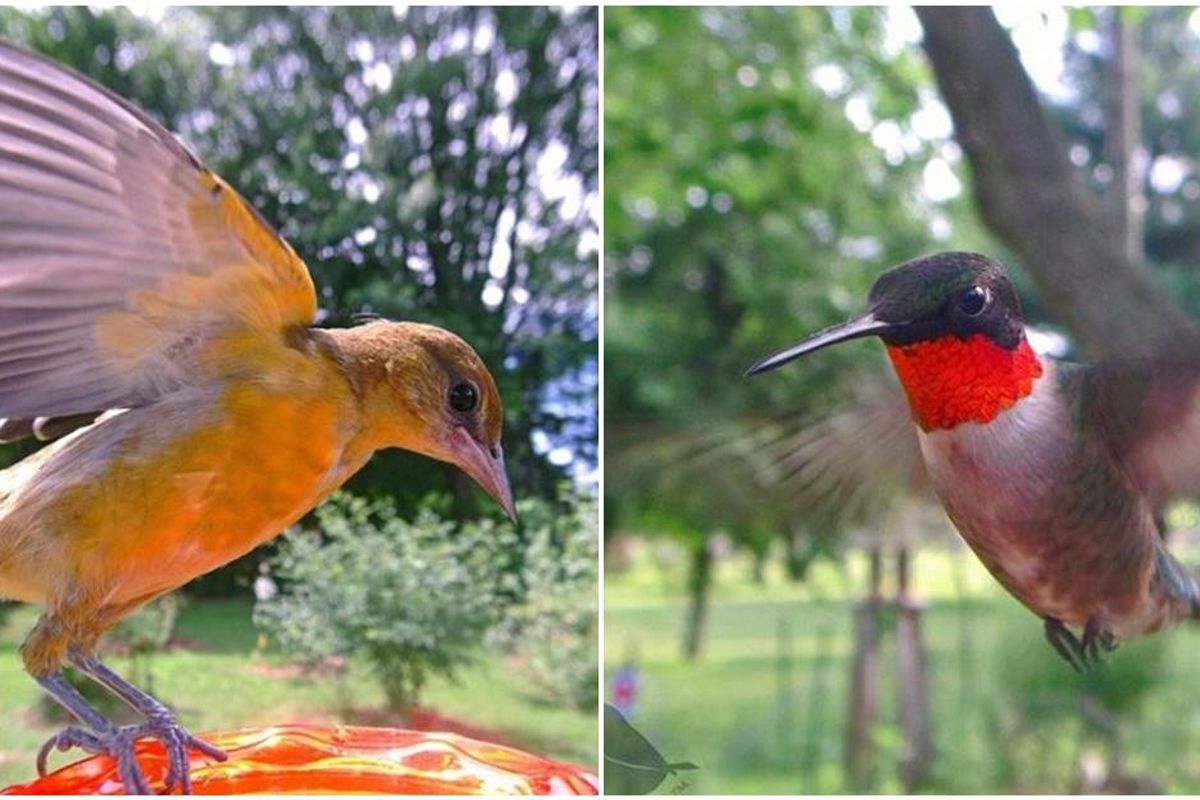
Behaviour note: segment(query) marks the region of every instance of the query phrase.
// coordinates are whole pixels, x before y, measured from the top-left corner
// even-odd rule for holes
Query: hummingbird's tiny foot
[[[1088,659],[1083,646],[1079,639],[1061,620],[1051,617],[1045,617],[1044,622],[1045,637],[1061,657],[1068,662],[1075,671],[1082,673],[1088,665]]]
[[[1089,666],[1095,667],[1103,664],[1103,653],[1111,652],[1116,649],[1117,644],[1115,638],[1111,632],[1103,628],[1096,617],[1090,617],[1084,628],[1082,640],[1082,648]]]

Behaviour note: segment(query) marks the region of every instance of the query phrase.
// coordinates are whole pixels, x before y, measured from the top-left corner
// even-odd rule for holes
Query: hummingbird
[[[1118,643],[1200,615],[1200,586],[1164,545],[1161,512],[1170,499],[1200,493],[1200,339],[1189,329],[1170,342],[1154,341],[1137,353],[1118,354],[1091,365],[1062,361],[1036,353],[1029,343],[1019,298],[1003,265],[975,252],[946,252],[905,262],[881,275],[870,289],[866,311],[846,322],[825,329],[752,365],[746,375],[761,374],[835,344],[872,336],[881,340],[906,396],[925,476],[956,529],[992,575],[1011,595],[1042,619],[1049,644],[1077,671],[1094,665]]]

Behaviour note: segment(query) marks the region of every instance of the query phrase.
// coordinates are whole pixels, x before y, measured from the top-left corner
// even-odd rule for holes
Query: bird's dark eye
[[[463,381],[455,384],[450,390],[449,397],[449,404],[456,411],[463,413],[472,412],[478,404],[478,394],[476,388],[469,382]]]
[[[987,288],[976,285],[970,287],[962,292],[958,298],[958,307],[965,314],[969,316],[975,316],[982,312],[986,306],[989,298]]]

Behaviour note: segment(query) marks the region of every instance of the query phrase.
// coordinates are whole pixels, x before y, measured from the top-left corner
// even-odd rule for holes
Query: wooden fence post
[[[870,549],[870,594],[855,608],[855,642],[852,667],[845,761],[847,774],[854,791],[865,791],[873,784],[875,769],[875,747],[872,732],[878,716],[879,644],[879,612],[881,604],[882,556],[878,546]]]
[[[897,555],[898,590],[896,603],[898,611],[897,630],[898,687],[900,724],[904,735],[904,745],[901,756],[901,777],[905,792],[911,793],[917,790],[926,777],[932,753],[930,713],[928,701],[926,658],[920,631],[921,604],[909,594],[909,554],[907,548],[901,548]]]

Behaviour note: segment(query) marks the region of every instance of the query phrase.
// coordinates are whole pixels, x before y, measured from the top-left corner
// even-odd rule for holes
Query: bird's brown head
[[[754,376],[831,345],[872,335],[883,340],[918,421],[926,429],[954,427],[964,422],[987,422],[1031,392],[1033,383],[1042,374],[1042,365],[1027,343],[1019,299],[1002,265],[986,256],[962,252],[949,252],[909,261],[881,275],[870,290],[867,311],[851,320],[819,332],[754,364],[746,373]]]
[[[345,368],[362,399],[366,422],[380,446],[408,449],[458,466],[478,483],[515,520],[515,509],[507,478],[501,442],[503,411],[501,399],[492,375],[474,349],[456,335],[438,327],[418,323],[379,321],[335,332]]]

